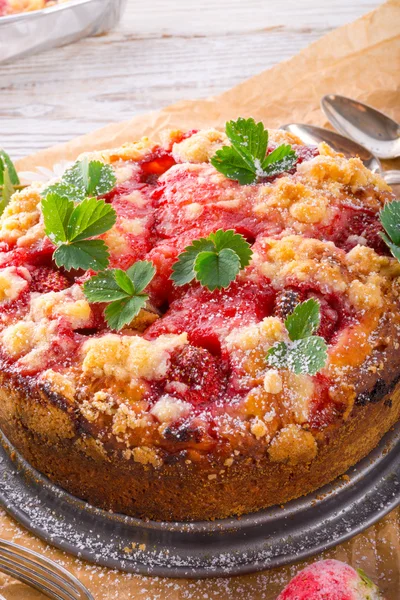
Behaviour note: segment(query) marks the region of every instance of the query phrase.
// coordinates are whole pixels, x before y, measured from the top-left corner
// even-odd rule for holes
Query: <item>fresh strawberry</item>
[[[67,288],[71,285],[67,278],[57,271],[46,267],[40,267],[33,271],[32,274],[31,291],[40,293],[57,292]]]
[[[310,565],[296,575],[278,597],[277,600],[384,600],[378,589],[370,579],[359,568],[357,571],[345,563],[335,560],[323,560]]]

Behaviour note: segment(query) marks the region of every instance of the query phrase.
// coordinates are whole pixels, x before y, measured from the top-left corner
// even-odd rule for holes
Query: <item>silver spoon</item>
[[[388,159],[400,157],[400,125],[389,117],[377,110],[360,102],[338,95],[331,94],[323,97],[321,101],[321,107],[327,118],[337,131],[357,142],[369,150],[379,158]]]
[[[400,184],[400,170],[382,171],[380,160],[365,148],[356,142],[330,130],[310,125],[304,124],[291,123],[281,126],[280,129],[290,132],[300,138],[304,143],[312,145],[317,145],[323,141],[329,144],[335,151],[343,153],[346,157],[358,156],[366,167],[375,173],[379,173],[388,184],[392,186]],[[393,190],[398,195],[400,190]]]

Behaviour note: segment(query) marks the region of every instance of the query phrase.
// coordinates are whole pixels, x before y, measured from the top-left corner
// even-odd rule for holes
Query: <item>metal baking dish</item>
[[[73,42],[85,37],[104,33],[116,25],[126,4],[126,0],[70,0],[70,1],[32,12],[0,17],[0,65],[11,60]]]
[[[302,560],[348,539],[370,526],[400,503],[400,422],[385,437],[373,452],[349,471],[345,480],[341,478],[308,496],[288,503],[283,507],[277,507],[244,516],[240,519],[232,518],[210,522],[176,523],[146,521],[97,509],[71,496],[36,471],[16,453],[4,437],[0,436],[0,505],[23,526],[49,543],[75,556],[96,564],[129,572],[168,577],[210,577],[242,574],[275,567]]]

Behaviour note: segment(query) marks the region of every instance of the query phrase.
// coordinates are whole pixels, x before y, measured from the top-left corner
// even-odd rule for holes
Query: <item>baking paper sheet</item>
[[[126,122],[116,123],[62,145],[42,151],[18,161],[19,170],[31,170],[37,165],[50,166],[62,159],[74,159],[83,151],[116,146],[144,135],[155,136],[164,128],[192,129],[200,127],[223,126],[226,120],[240,116],[252,116],[263,121],[267,127],[277,127],[287,122],[303,122],[326,126],[326,120],[319,107],[320,97],[328,93],[337,93],[356,98],[386,112],[400,122],[400,0],[390,0],[370,14],[325,36],[293,58],[245,82],[218,96],[206,100],[181,102],[157,112],[138,116]],[[49,556],[77,575],[92,592],[96,600],[234,600],[242,597],[248,600],[274,600],[286,583],[305,563],[252,575],[222,579],[192,581],[151,578],[115,572],[84,563],[46,545],[31,536],[0,510],[0,537],[19,543]],[[398,600],[400,596],[400,511],[396,510],[362,534],[314,559],[330,557],[339,559],[361,568],[380,585],[388,600]],[[42,600],[44,596],[0,574],[0,592],[9,600]],[[391,161],[390,168],[400,168],[400,161]]]

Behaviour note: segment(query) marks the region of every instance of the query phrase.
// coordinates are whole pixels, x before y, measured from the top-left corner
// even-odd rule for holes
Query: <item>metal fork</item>
[[[49,597],[56,600],[94,600],[90,592],[80,583],[78,579],[71,574],[66,570],[49,559],[43,557],[37,553],[10,542],[0,539],[0,571],[38,590]]]

